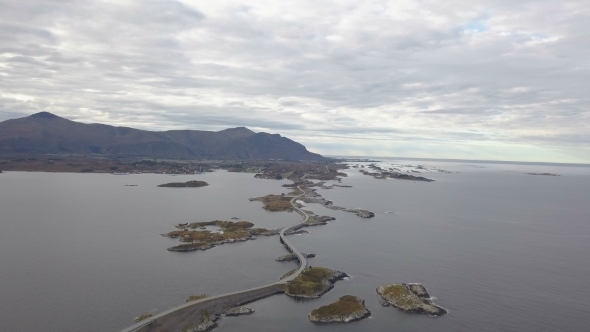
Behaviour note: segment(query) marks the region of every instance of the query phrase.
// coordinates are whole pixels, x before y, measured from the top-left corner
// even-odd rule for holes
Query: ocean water
[[[308,210],[338,218],[325,226],[309,228],[310,234],[293,236],[293,243],[302,251],[318,254],[309,264],[341,270],[352,277],[339,283],[319,300],[297,301],[280,294],[247,305],[257,312],[250,316],[222,319],[217,331],[299,331],[304,330],[401,331],[585,331],[590,322],[588,281],[590,277],[590,168],[550,165],[397,160],[383,160],[382,166],[417,164],[453,173],[432,172],[419,174],[437,180],[431,183],[397,180],[376,180],[351,168],[342,182],[353,187],[317,191],[338,205],[368,209],[376,213],[375,218],[363,219],[352,214],[309,204]],[[272,213],[262,210],[259,202],[249,202],[246,198],[286,191],[282,181],[252,179],[252,175],[221,172],[193,176],[18,173],[0,174],[0,319],[4,331],[40,330],[51,331],[115,331],[129,324],[135,315],[148,311],[157,312],[180,303],[190,294],[216,294],[268,283],[296,266],[292,263],[277,263],[274,258],[285,253],[274,236],[243,243],[224,245],[204,252],[174,253],[164,250],[177,242],[160,236],[178,223],[239,217],[269,229],[298,222],[299,216],[293,213]],[[380,306],[376,286],[398,282],[421,282],[449,314],[437,318],[406,313]],[[365,320],[344,325],[314,325],[307,320],[306,313],[347,293],[364,299],[373,316]],[[195,189],[156,188],[157,183],[203,179],[212,185]],[[557,177],[527,175],[528,172],[561,174]]]

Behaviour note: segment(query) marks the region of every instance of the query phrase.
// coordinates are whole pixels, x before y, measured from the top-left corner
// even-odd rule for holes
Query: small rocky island
[[[179,230],[174,231],[161,235],[171,238],[177,238],[182,242],[187,243],[168,248],[169,251],[179,251],[184,252],[188,251],[205,250],[209,249],[221,244],[247,241],[252,239],[254,235],[268,234],[269,230],[262,228],[251,228],[255,225],[247,221],[236,221],[238,222],[216,220],[208,222],[196,222],[188,224],[179,224],[177,228],[184,227]],[[218,232],[212,232],[205,229],[205,226],[217,226],[221,230]],[[201,230],[189,230],[198,228]]]
[[[400,310],[412,313],[422,313],[434,316],[441,316],[447,313],[447,311],[433,304],[428,293],[422,284],[412,283],[408,284],[402,283],[395,283],[397,284],[379,286],[376,290],[378,294],[380,294],[383,299],[382,306],[392,306]]]
[[[297,298],[318,298],[333,288],[336,281],[341,280],[349,276],[346,273],[321,267],[308,267],[298,276],[289,283],[282,286],[286,295]]]
[[[364,305],[364,301],[355,296],[350,295],[346,295],[339,298],[337,301],[313,310],[308,315],[308,317],[311,322],[318,323],[347,323],[363,319],[369,317],[371,313]]]
[[[280,229],[269,230],[264,228],[253,228],[254,224],[247,221],[229,221],[213,220],[215,221],[186,223],[176,225],[174,226],[180,230],[172,231],[161,236],[178,239],[181,242],[185,243],[166,249],[169,251],[185,252],[210,249],[218,245],[230,243],[242,242],[255,239],[255,236],[270,236],[279,235]],[[293,229],[285,233],[286,235],[307,233],[307,231],[299,229]],[[206,229],[206,226],[214,226],[218,227],[219,231],[211,231]]]
[[[558,174],[548,173],[528,173],[526,174],[533,175],[548,176],[559,176]]]
[[[191,180],[193,181],[188,181],[183,183],[181,182],[176,182],[158,185],[158,187],[182,188],[189,187],[199,187],[208,186],[208,182],[203,181]]]

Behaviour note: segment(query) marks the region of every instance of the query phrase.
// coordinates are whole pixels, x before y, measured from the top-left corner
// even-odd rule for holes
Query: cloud
[[[312,150],[323,153],[371,151],[411,156],[470,157],[533,160],[544,159],[543,153],[567,145],[569,153],[566,157],[547,152],[546,161],[589,162],[590,90],[589,50],[586,33],[590,28],[590,11],[584,1],[442,1],[269,1],[195,1],[183,0],[67,1],[30,0],[0,2],[0,121],[44,110],[82,122],[97,122],[155,130],[180,129],[218,130],[234,126],[247,126],[259,131],[276,132],[302,141]]]

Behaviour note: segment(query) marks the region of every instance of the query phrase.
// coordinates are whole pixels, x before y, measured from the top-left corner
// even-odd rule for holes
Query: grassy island
[[[386,306],[392,306],[403,311],[417,313],[423,313],[435,316],[440,316],[447,313],[445,310],[433,304],[425,288],[420,284],[412,284],[396,283],[398,284],[387,285],[383,285],[377,288],[377,293],[380,294],[384,301],[382,304]]]
[[[193,181],[189,181],[182,183],[183,182],[178,182],[163,184],[157,186],[159,187],[169,187],[173,188],[194,187],[199,187],[208,186],[208,182],[203,181],[191,180]]]
[[[331,289],[335,281],[343,279],[348,276],[345,273],[321,267],[305,268],[302,273],[289,283],[283,286],[285,292],[288,296],[306,298],[317,298]]]
[[[339,298],[337,301],[313,310],[308,315],[308,317],[311,322],[320,323],[328,323],[339,322],[346,323],[362,319],[367,317],[371,314],[364,305],[364,301],[355,296],[350,295],[346,295]]]
[[[262,197],[258,197],[249,200],[254,201],[259,201],[263,203],[263,208],[268,211],[274,212],[279,211],[289,211],[289,212],[293,211],[293,207],[290,203],[291,197],[280,195],[271,195],[273,194]]]

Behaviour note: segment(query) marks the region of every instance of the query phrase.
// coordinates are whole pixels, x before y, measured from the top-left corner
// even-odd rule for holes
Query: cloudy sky
[[[76,121],[95,122],[153,130],[185,129],[216,130],[239,126],[284,135],[305,144],[310,150],[328,155],[391,156],[567,162],[590,162],[590,5],[589,1],[503,0],[458,1],[400,0],[266,1],[182,0],[102,1],[66,0],[0,0],[0,121],[45,110]]]

